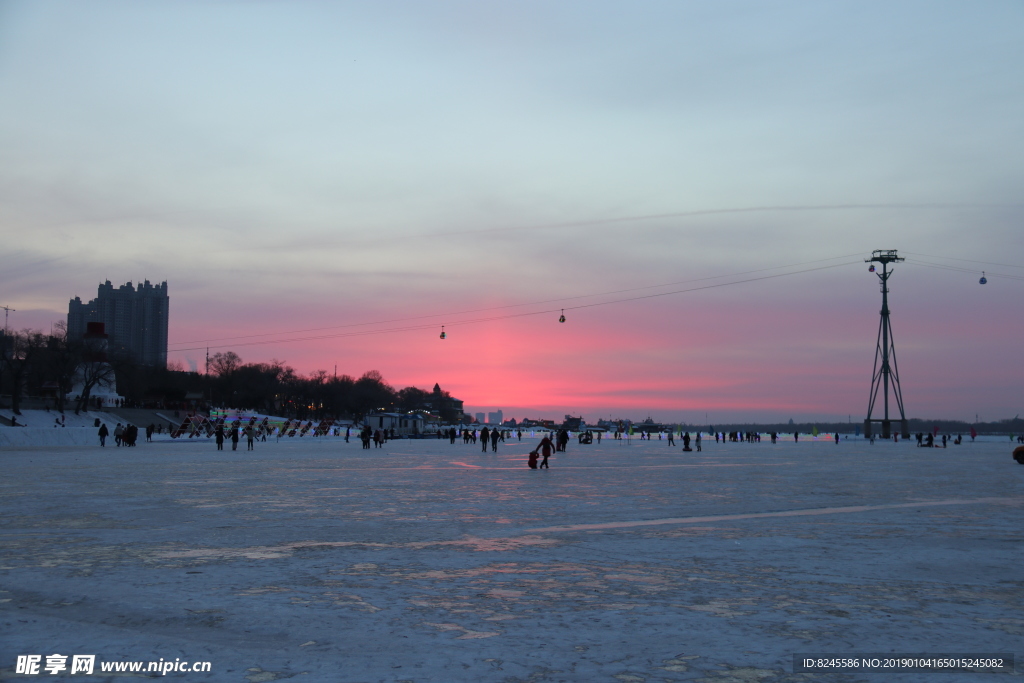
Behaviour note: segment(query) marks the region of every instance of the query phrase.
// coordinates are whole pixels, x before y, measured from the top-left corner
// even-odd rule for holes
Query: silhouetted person
[[[232,426],[230,433],[230,437],[232,444],[232,449],[233,451],[237,450],[238,443],[240,438],[239,429],[237,422]]]
[[[105,438],[109,435],[109,431],[105,423],[101,423],[98,432],[99,437],[101,446],[105,446]]]
[[[545,436],[537,447],[543,458],[539,468],[549,468],[548,459],[555,447],[548,435]]]
[[[486,426],[481,430],[480,437],[482,444],[482,452],[486,452],[490,435],[490,432]]]
[[[218,424],[215,431],[215,440],[218,451],[222,451],[225,438],[224,429],[223,424]]]
[[[499,431],[496,429],[491,431],[491,446],[493,452],[497,452],[497,447],[499,439],[501,435]],[[485,444],[486,447],[486,441]]]

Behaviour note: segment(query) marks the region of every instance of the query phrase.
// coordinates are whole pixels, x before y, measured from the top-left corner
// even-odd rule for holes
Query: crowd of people
[[[950,441],[955,445],[960,445],[963,441],[963,436],[959,433],[955,438],[948,434],[943,434],[940,436],[934,433],[918,433],[914,435],[918,447],[940,447],[936,442],[937,438],[941,438],[941,447],[945,449]],[[972,442],[974,438],[972,434]]]
[[[224,444],[226,440],[230,440],[232,444],[232,451],[237,450],[241,437],[245,437],[248,451],[254,450],[254,444],[258,439],[265,442],[269,430],[262,425],[247,424],[243,426],[237,421],[228,427],[222,419],[217,424],[214,430],[214,439],[218,450],[224,450]]]
[[[115,426],[113,434],[116,447],[130,447],[136,446],[139,430],[137,426],[129,423],[123,424],[119,422]],[[106,438],[110,435],[110,431],[105,423],[102,423],[98,417],[93,425],[98,427],[98,434],[101,446],[105,446]],[[145,431],[146,437],[146,441],[151,442],[154,433],[163,433],[163,425],[150,424]]]
[[[460,436],[465,445],[481,443],[481,451],[497,453],[499,444],[514,437],[522,442],[523,430],[484,426],[479,432],[475,429],[450,427],[436,432],[437,439],[447,438],[454,445]],[[218,450],[224,450],[225,441],[231,441],[232,450],[236,450],[244,437],[249,451],[254,450],[255,441],[265,441],[274,430],[272,425],[235,422],[227,425],[222,417],[214,426],[212,435]],[[567,429],[557,429],[544,434],[536,449],[529,453],[527,464],[532,469],[549,469],[548,461],[553,453],[566,452],[571,435]],[[393,427],[374,429],[368,424],[358,430],[363,449],[382,448],[390,440],[401,437]],[[939,447],[938,439],[944,449],[950,441],[955,445],[962,443],[964,436],[932,433],[919,433],[915,435],[918,447]],[[759,443],[763,435],[758,432],[714,432],[715,443]],[[139,430],[135,425],[117,423],[113,433],[116,446],[133,447],[137,442]],[[684,452],[702,452],[702,433],[697,430],[692,438],[689,431],[680,431]],[[584,430],[576,433],[580,445],[601,443],[603,430]],[[663,432],[640,431],[640,440],[652,440],[656,432],[660,441],[666,436],[668,447],[675,447],[675,431]],[[110,434],[108,427],[97,418],[96,423],[101,446],[105,446],[106,439]],[[152,441],[153,433],[162,434],[165,428],[163,424],[150,424],[145,431],[147,441]],[[780,433],[774,431],[766,433],[773,444],[777,443]],[[621,430],[614,432],[614,440],[632,435]],[[352,428],[346,428],[344,434],[345,442],[349,442]],[[341,436],[341,428],[331,428],[330,433]],[[794,441],[799,441],[800,432],[793,432]],[[833,437],[837,445],[841,441],[837,432]],[[1024,435],[1018,435],[1017,441],[1024,444]]]

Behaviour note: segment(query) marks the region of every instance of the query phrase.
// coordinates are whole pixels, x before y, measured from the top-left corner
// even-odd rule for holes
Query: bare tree
[[[219,398],[223,405],[235,406],[238,401],[236,381],[239,370],[243,366],[241,358],[235,353],[231,351],[215,353],[209,360],[209,370],[216,379],[213,383],[214,392],[210,395],[215,399]]]
[[[213,374],[223,378],[228,377],[237,371],[242,366],[242,359],[235,353],[231,351],[215,353],[210,359],[210,368]]]
[[[433,394],[413,386],[409,386],[397,392],[395,399],[399,411],[404,412],[410,412],[416,410],[430,410]]]
[[[11,390],[12,412],[17,415],[21,415],[20,406],[21,398],[26,376],[32,364],[46,344],[42,332],[26,329],[8,336],[6,340],[7,345],[2,354],[2,368],[11,380]]]
[[[89,401],[93,389],[97,387],[108,387],[115,384],[116,376],[115,369],[108,360],[107,351],[107,340],[103,338],[92,338],[86,337],[81,342],[81,359],[75,379],[83,385],[74,413],[88,412]]]
[[[63,414],[67,396],[73,388],[75,376],[82,359],[82,349],[80,343],[72,342],[68,336],[66,322],[60,321],[53,326],[53,333],[46,338],[46,345],[43,356],[43,369],[46,377],[56,385],[56,409]]]
[[[395,399],[395,390],[385,382],[380,372],[375,370],[365,372],[355,383],[350,399],[350,409],[353,415],[359,419],[371,412],[378,410],[388,410],[393,406]]]

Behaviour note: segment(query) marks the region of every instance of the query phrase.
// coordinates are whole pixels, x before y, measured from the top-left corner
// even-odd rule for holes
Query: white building
[[[368,425],[372,430],[387,429],[389,433],[393,429],[396,436],[417,436],[435,433],[439,428],[439,423],[419,413],[374,413],[364,418],[364,424]]]

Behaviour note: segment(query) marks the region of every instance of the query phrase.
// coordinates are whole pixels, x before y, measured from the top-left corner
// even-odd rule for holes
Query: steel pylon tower
[[[872,264],[871,269],[879,278],[882,297],[882,304],[873,373],[867,416],[865,420],[865,435],[869,437],[873,435],[872,423],[881,422],[881,437],[887,439],[892,436],[891,423],[889,412],[889,393],[890,385],[900,414],[900,432],[904,438],[909,438],[909,429],[905,414],[896,360],[888,303],[888,279],[893,274],[889,270],[889,264],[905,261],[893,250],[875,250],[866,262],[881,265],[881,273]],[[883,416],[881,420],[872,418],[879,390],[882,389],[883,403]]]

